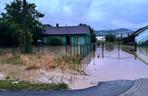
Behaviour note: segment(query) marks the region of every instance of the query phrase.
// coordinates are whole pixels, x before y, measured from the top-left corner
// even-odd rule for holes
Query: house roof
[[[76,35],[81,34],[86,34],[90,33],[90,27],[86,25],[87,26],[66,26],[60,27],[62,26],[58,27],[47,27],[43,33],[45,35],[67,35],[68,34],[73,35],[78,34]]]
[[[136,35],[137,36],[138,35],[147,29],[148,29],[148,25],[144,27],[139,29],[132,34],[132,35]]]

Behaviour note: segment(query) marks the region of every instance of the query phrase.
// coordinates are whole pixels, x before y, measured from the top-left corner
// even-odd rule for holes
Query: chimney
[[[57,29],[59,26],[58,22],[56,25]]]

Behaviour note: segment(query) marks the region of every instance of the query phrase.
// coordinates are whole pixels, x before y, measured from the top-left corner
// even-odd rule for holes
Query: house
[[[134,33],[135,37],[135,40],[138,45],[148,45],[148,25],[138,30]]]
[[[136,43],[136,44],[140,45],[147,44],[148,46],[148,25],[146,26],[141,28],[134,32],[127,38],[126,37],[124,41],[129,44],[129,43],[132,44]]]
[[[50,26],[46,28],[44,32],[43,33],[43,43],[46,44],[52,45],[53,42],[58,43],[60,42],[60,45],[84,45],[91,44],[91,38],[92,32],[91,34],[90,26],[87,25],[83,26],[59,26],[58,24],[54,27]],[[57,42],[54,41],[58,40],[57,41]],[[54,39],[51,39],[52,38]]]

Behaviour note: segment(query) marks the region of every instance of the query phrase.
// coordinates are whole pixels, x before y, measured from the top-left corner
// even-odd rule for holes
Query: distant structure
[[[125,39],[125,42],[128,44],[132,44],[136,43],[138,45],[148,45],[148,24],[147,26],[143,27],[132,33],[129,37]]]
[[[96,31],[97,40],[101,40],[105,41],[105,36],[109,34],[111,34],[118,38],[126,38],[130,35],[131,35],[133,31],[129,30],[130,29],[121,28],[120,29],[110,30],[102,30]]]
[[[87,25],[83,26],[59,26],[59,24],[55,24],[57,25],[54,27],[51,26],[47,27],[43,33],[43,43],[47,44],[48,42],[49,44],[48,40],[53,37],[53,38],[57,38],[61,41],[62,45],[83,45],[90,44],[91,42],[91,38],[92,32],[91,34],[90,26]]]
[[[135,40],[138,45],[148,45],[148,25],[146,26],[142,28],[141,28],[134,33],[135,37]]]

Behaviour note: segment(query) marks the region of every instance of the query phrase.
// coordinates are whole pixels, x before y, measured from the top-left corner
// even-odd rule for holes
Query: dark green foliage
[[[47,43],[48,41],[48,45],[54,46],[58,45],[62,45],[62,43],[61,39],[60,39],[57,37],[49,37]]]
[[[148,44],[148,40],[147,40],[143,42],[141,42],[137,45],[139,46],[147,46]]]
[[[34,84],[36,83],[32,84],[28,82],[19,82],[18,84],[14,84],[10,81],[0,81],[0,89],[13,90],[21,90],[26,89],[41,90],[62,90],[60,89],[64,90],[62,89],[68,89],[68,87],[65,83],[55,84]]]
[[[32,53],[33,48],[32,44],[33,40],[32,36],[33,37],[31,32],[27,32],[25,44],[25,49],[22,49],[22,52],[25,53]],[[21,37],[24,35],[21,35],[20,40],[21,44],[20,42],[20,46],[23,46],[24,42],[23,44],[24,41],[23,39],[25,38]]]
[[[3,19],[3,21],[1,18],[0,23],[0,46],[15,46],[19,44],[19,40],[20,32],[21,32],[17,23],[16,25],[12,20],[7,20]]]
[[[7,44],[9,46],[16,45],[14,46],[24,45],[23,42],[23,36],[20,35],[24,35],[23,32],[24,25],[23,27],[24,20],[23,9],[23,4],[22,0],[15,0],[10,3],[11,4],[6,4],[5,11],[6,9],[6,13],[2,13],[2,18],[0,18],[0,45]],[[27,30],[26,34],[27,32],[26,40],[27,38],[26,44],[27,42],[27,47],[29,47],[26,51],[28,54],[31,50],[31,46],[32,42],[36,42],[39,39],[41,39],[41,32],[43,31],[44,25],[38,20],[44,16],[45,15],[41,13],[37,10],[36,9],[36,5],[33,3],[28,3],[27,1],[26,6],[25,19],[26,23],[25,24]]]
[[[110,33],[109,34],[105,36],[106,43],[107,42],[115,42],[115,36]]]
[[[94,29],[90,28],[91,36],[91,43],[96,43],[97,39],[96,38],[96,34]]]

